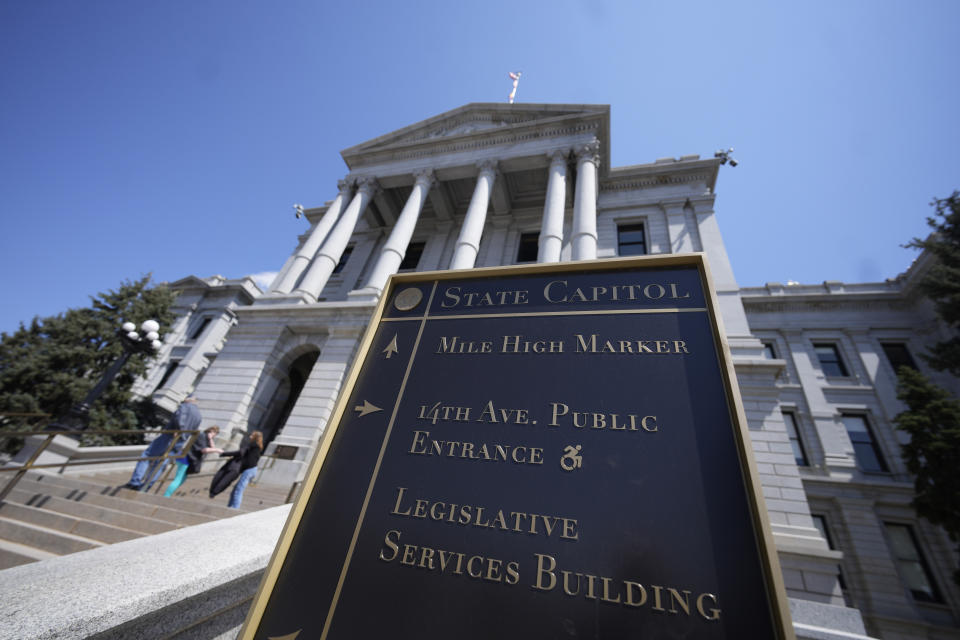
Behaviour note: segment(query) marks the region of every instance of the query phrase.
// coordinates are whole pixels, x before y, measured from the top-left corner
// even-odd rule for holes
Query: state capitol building
[[[946,532],[917,517],[910,506],[914,485],[899,452],[904,437],[891,422],[902,409],[896,398],[896,367],[914,366],[956,394],[957,382],[929,370],[919,355],[948,334],[916,287],[928,264],[924,254],[905,273],[884,282],[738,286],[722,236],[724,208],[715,195],[722,158],[678,157],[619,167],[610,166],[610,108],[603,105],[472,103],[341,151],[348,170],[338,183],[327,185],[330,201],[303,211],[311,227],[299,238],[268,290],[262,292],[252,280],[188,277],[175,282],[177,319],[155,365],[134,389],[171,412],[191,392],[201,400],[205,424],[217,424],[236,443],[247,431],[261,430],[269,446],[257,482],[288,486],[303,480],[387,279],[394,273],[605,259],[612,257],[703,252],[710,268],[748,422],[752,449],[798,638],[960,639],[960,592],[951,577],[958,560]]]

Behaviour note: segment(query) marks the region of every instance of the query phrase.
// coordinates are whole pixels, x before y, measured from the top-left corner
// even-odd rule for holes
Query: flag
[[[508,103],[513,104],[514,100],[517,90],[518,83],[522,72],[508,72],[509,77],[512,81],[512,89],[508,97]]]

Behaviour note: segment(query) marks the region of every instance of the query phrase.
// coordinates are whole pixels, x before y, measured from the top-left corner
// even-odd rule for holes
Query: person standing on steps
[[[124,486],[129,489],[140,490],[144,488],[148,490],[159,477],[168,463],[169,459],[155,460],[149,460],[150,457],[162,456],[167,450],[174,438],[174,434],[162,433],[154,439],[146,449],[137,463],[129,482]],[[181,404],[163,429],[168,430],[194,431],[198,428],[203,420],[194,395],[189,395]],[[171,451],[172,454],[178,454],[191,435],[185,433],[180,435],[177,442]]]
[[[183,482],[187,474],[198,473],[201,468],[204,455],[208,453],[222,453],[223,449],[215,446],[215,438],[219,431],[219,426],[213,425],[204,431],[204,433],[197,437],[186,456],[177,460],[177,474],[165,492],[163,497],[171,497]]]
[[[231,457],[229,461],[217,471],[211,484],[210,491],[210,498],[214,497],[226,489],[235,479],[239,478],[229,500],[228,507],[239,509],[245,487],[256,475],[257,464],[263,449],[263,437],[261,431],[255,431],[250,434],[249,439],[239,450],[221,453],[221,457]]]

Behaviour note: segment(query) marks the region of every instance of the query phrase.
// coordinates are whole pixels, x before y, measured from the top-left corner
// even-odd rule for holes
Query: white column
[[[506,264],[512,264],[513,260],[513,256],[507,257],[505,248],[508,230],[512,217],[507,215],[494,215],[490,221],[490,236],[489,241],[484,244],[484,253],[479,255],[477,261],[480,267],[491,266],[498,266]],[[516,250],[514,245],[511,249]]]
[[[387,241],[381,251],[379,258],[366,283],[364,289],[369,290],[382,291],[390,275],[397,273],[404,257],[429,190],[434,180],[433,170],[415,172],[415,184],[393,228]]]
[[[349,198],[351,187],[345,180],[338,181],[339,193],[319,222],[315,226],[307,240],[294,256],[294,260],[290,267],[272,290],[281,293],[289,293],[308,266],[319,248],[322,244],[342,211],[344,204]]]
[[[268,292],[276,292],[279,285],[283,280],[295,261],[295,258],[297,254],[296,251],[289,255],[281,269],[276,274],[267,289]]]
[[[558,150],[548,154],[550,161],[548,182],[540,235],[539,240],[538,262],[543,263],[559,262],[562,248],[562,242],[566,192],[567,150]]]
[[[346,210],[340,218],[319,250],[310,267],[296,291],[318,297],[338,263],[346,247],[360,217],[366,209],[376,189],[376,181],[371,178],[364,178],[357,182],[358,189]]]
[[[496,161],[486,161],[478,164],[480,169],[474,191],[457,240],[449,269],[468,269],[474,267],[485,222],[491,193],[496,174]]]
[[[574,201],[574,209],[571,239],[573,260],[582,260],[595,259],[597,254],[596,208],[597,200],[597,167],[599,163],[599,141],[594,141],[576,149],[577,165],[576,191]]]

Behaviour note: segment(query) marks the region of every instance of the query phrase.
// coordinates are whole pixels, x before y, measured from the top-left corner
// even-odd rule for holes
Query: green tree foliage
[[[913,505],[919,515],[933,523],[943,526],[953,541],[960,542],[960,425],[960,401],[920,373],[908,367],[901,367],[898,373],[898,398],[908,407],[893,420],[898,427],[910,435],[910,442],[901,448],[908,469],[916,476]],[[935,256],[936,262],[920,282],[921,290],[934,302],[939,318],[956,332],[960,327],[960,192],[955,191],[949,198],[934,200],[935,215],[926,220],[934,232],[925,240],[915,239],[906,246],[926,250]],[[960,332],[953,337],[936,344],[931,353],[922,356],[934,369],[960,375]],[[960,569],[954,573],[954,580],[960,585]]]
[[[934,200],[935,215],[926,220],[934,233],[924,240],[916,238],[905,246],[926,250],[936,258],[936,262],[920,282],[921,290],[935,303],[938,314],[942,320],[955,330],[960,330],[960,191],[954,191],[949,198]],[[931,366],[940,371],[946,371],[960,377],[960,332],[951,339],[938,343],[933,352],[925,357]]]
[[[915,477],[915,496],[912,504],[918,514],[933,523],[943,526],[954,542],[960,542],[960,452],[960,402],[948,392],[934,384],[920,373],[907,367],[901,367],[899,373],[898,398],[909,408],[896,417],[897,427],[910,434],[910,442],[901,446],[908,469]],[[955,571],[954,580],[960,585],[960,571]]]
[[[34,318],[28,326],[22,325],[12,334],[0,333],[0,413],[47,413],[55,418],[64,415],[73,404],[79,402],[98,381],[106,370],[124,352],[116,332],[126,320],[139,325],[150,317],[160,322],[162,334],[169,330],[173,317],[170,307],[176,295],[165,286],[151,286],[149,275],[138,280],[123,282],[120,287],[91,297],[91,305],[45,318]],[[113,382],[91,408],[89,430],[117,430],[153,426],[153,403],[132,401],[130,389],[135,379],[146,371],[149,356],[134,354]],[[104,443],[131,441],[123,437],[92,439]],[[17,421],[7,421],[3,428],[16,427]]]

